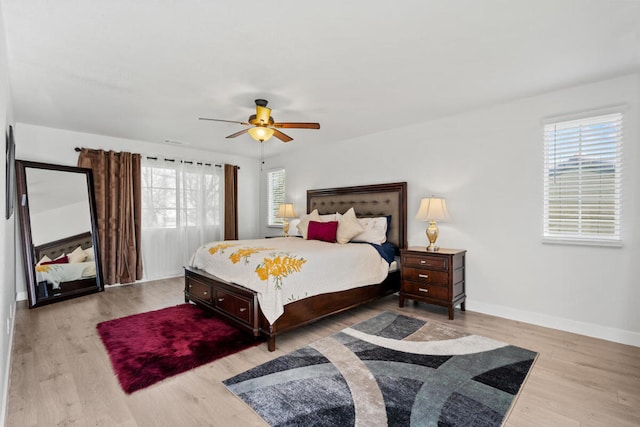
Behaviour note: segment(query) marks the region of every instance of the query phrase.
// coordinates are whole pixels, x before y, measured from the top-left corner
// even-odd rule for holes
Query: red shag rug
[[[149,386],[164,379],[261,343],[263,340],[254,338],[250,333],[238,329],[230,325],[210,312],[192,304],[183,304],[173,307],[129,316],[99,323],[97,329],[108,352],[115,372],[124,391],[130,393]]]

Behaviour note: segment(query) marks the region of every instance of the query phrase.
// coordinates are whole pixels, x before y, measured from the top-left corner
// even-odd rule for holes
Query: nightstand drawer
[[[252,319],[252,302],[249,300],[235,294],[221,290],[216,290],[215,300],[214,301],[215,307],[222,311],[223,311],[232,316],[247,323],[251,323]]]
[[[402,276],[403,280],[409,280],[422,283],[437,284],[443,286],[448,286],[449,275],[447,272],[439,271],[435,271],[417,268],[406,267],[402,269]]]
[[[211,301],[211,296],[212,294],[210,286],[195,280],[190,279],[188,283],[187,288],[188,293],[195,297],[205,301]]]
[[[418,267],[438,270],[447,271],[448,269],[448,258],[424,255],[414,255],[408,254],[403,257],[403,262],[406,266],[413,267]]]
[[[448,288],[446,287],[430,285],[431,284],[423,284],[403,281],[401,291],[404,293],[422,297],[427,297],[446,301],[449,297],[448,292]]]

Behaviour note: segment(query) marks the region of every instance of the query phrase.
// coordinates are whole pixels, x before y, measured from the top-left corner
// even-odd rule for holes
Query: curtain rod
[[[198,162],[184,160],[180,160],[164,158],[163,160],[169,162],[174,162],[178,161],[182,163],[189,164],[193,164],[209,166],[222,167],[222,165],[220,164],[214,164],[210,163]],[[147,159],[152,160],[158,160],[158,157],[149,156],[145,156]],[[75,146],[74,151],[79,152],[81,151],[81,148]],[[94,149],[90,149],[88,150],[92,150]],[[240,167],[238,167],[239,171]]]

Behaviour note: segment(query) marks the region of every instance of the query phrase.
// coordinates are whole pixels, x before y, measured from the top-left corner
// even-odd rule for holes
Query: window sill
[[[542,242],[544,244],[572,245],[581,246],[589,246],[608,247],[621,248],[623,245],[622,241],[618,240],[604,240],[582,239],[554,237],[543,237]]]

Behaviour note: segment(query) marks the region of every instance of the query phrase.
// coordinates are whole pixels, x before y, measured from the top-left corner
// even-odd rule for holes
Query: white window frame
[[[579,115],[551,118],[544,121],[544,183],[543,242],[550,243],[622,247],[621,229],[622,172],[623,107],[616,107],[609,109],[583,113]]]
[[[177,207],[179,204],[179,193],[180,189],[177,177],[178,173],[177,169],[172,165],[164,164],[164,162],[158,162],[157,164],[151,165],[141,165],[143,198],[142,203],[142,229],[163,228],[167,229],[172,228],[177,228],[180,223],[180,211]],[[173,176],[168,181],[166,187],[153,185],[154,178],[150,179],[150,183],[145,183],[145,175],[150,177],[162,170]],[[174,214],[175,218],[175,222],[168,221],[161,223],[155,220],[151,223],[145,219],[152,216],[156,217],[156,211],[167,211]],[[156,206],[157,201],[168,201],[172,199],[173,203],[169,203],[169,205],[161,207]],[[155,193],[156,192],[164,193],[163,197],[157,197],[153,196],[147,199],[147,192]],[[167,197],[167,193],[169,194],[173,193],[173,198]]]
[[[161,160],[141,165],[143,177],[145,173],[154,174],[156,170],[170,171],[172,176],[169,187],[157,187],[152,184],[142,180],[142,187],[143,193],[148,191],[173,192],[173,202],[166,206],[160,207],[152,206],[156,199],[152,198],[148,200],[152,202],[150,206],[143,201],[143,216],[142,229],[174,229],[182,227],[192,227],[200,225],[209,226],[221,226],[220,212],[206,211],[209,215],[201,217],[198,224],[190,222],[189,211],[202,211],[202,206],[194,206],[193,202],[189,204],[187,190],[182,185],[186,176],[195,176],[200,182],[200,188],[203,184],[202,180],[216,175],[213,165],[205,167],[212,168],[210,174],[205,171],[201,172],[192,172],[188,170],[182,170],[175,162],[180,162],[192,163],[188,161],[174,160],[170,162]],[[166,223],[162,224],[154,222],[150,224],[144,219],[148,217],[148,212],[158,211],[167,210],[175,213],[175,223]],[[218,185],[220,190],[212,196],[219,199],[223,191],[223,180]],[[203,194],[196,194],[197,203],[201,204],[205,202],[202,198]]]
[[[277,168],[266,171],[267,211],[267,227],[282,227],[283,222],[283,218],[278,218],[277,215],[280,204],[285,203],[286,199],[286,172],[284,168]],[[282,179],[282,183],[280,185],[276,180]]]

